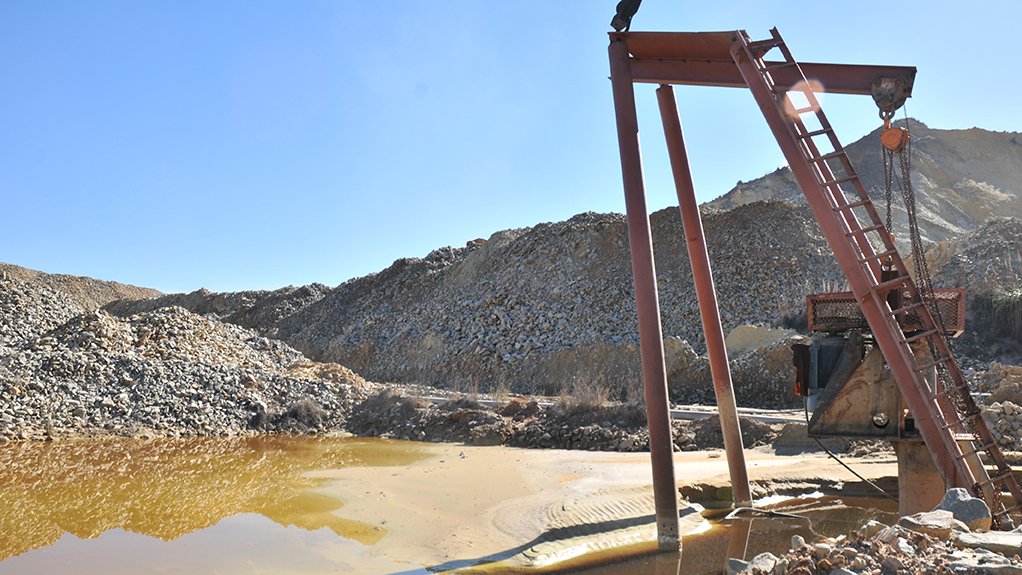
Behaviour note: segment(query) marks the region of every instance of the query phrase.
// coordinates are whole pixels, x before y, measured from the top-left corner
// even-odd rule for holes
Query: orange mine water
[[[420,574],[451,571],[463,573],[548,573],[570,568],[595,575],[630,573],[719,573],[727,557],[786,552],[791,536],[849,532],[868,518],[888,519],[876,501],[855,500],[846,486],[839,497],[790,498],[772,507],[813,520],[757,518],[750,523],[707,521],[698,505],[681,502],[683,554],[651,555],[656,539],[648,454],[523,449],[389,441],[376,439],[260,436],[241,438],[67,440],[48,443],[12,443],[0,446],[0,575],[180,574]],[[752,480],[790,492],[825,481],[849,481],[851,477],[821,453],[781,457],[767,450],[747,451]],[[679,452],[674,459],[682,491],[711,508],[729,498],[726,463],[719,452]],[[875,459],[858,463],[873,478],[892,475],[894,461]]]

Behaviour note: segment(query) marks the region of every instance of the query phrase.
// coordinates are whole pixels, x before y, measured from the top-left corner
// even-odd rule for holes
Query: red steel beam
[[[710,263],[686,150],[683,132],[672,86],[663,85],[656,91],[681,214],[707,349],[724,442],[735,507],[751,506],[752,500],[736,403]]]
[[[734,62],[650,59],[640,59],[632,58],[631,63],[633,82],[646,83],[748,88],[746,83]],[[906,78],[911,88],[916,72],[914,67],[830,64],[799,62],[799,66],[807,79],[820,82],[823,92],[843,94],[870,95],[872,80],[879,76]],[[793,68],[779,68],[771,71],[771,75],[778,87],[787,90],[802,80]]]
[[[611,32],[611,40],[624,40],[629,47],[632,82],[663,84],[676,84],[743,88],[747,85],[732,58],[730,48],[743,31],[720,31],[716,32]],[[808,79],[820,82],[826,92],[869,95],[873,79],[879,76],[895,77],[907,79],[910,93],[916,72],[914,67],[874,65],[822,64],[800,62],[800,67]],[[801,80],[794,69],[777,68],[770,75],[781,88],[788,89]]]
[[[640,340],[640,350],[650,443],[659,549],[663,551],[678,551],[681,547],[679,532],[678,497],[673,464],[673,446],[663,342],[651,232],[645,194],[634,93],[628,58],[628,47],[623,40],[612,40],[609,47],[610,66],[625,198]]]

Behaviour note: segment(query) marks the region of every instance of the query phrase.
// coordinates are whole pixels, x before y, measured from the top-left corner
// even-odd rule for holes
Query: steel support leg
[[[678,497],[673,464],[673,446],[670,415],[667,397],[666,372],[649,217],[646,205],[637,120],[627,45],[623,40],[611,40],[609,49],[611,76],[626,205],[629,237],[638,318],[644,390],[649,431],[659,548],[663,551],[677,551],[681,545],[679,534]]]
[[[750,506],[752,501],[733,387],[710,264],[703,229],[696,199],[681,125],[673,90],[670,85],[661,85],[656,91],[681,213],[709,359],[731,481],[735,506]]]

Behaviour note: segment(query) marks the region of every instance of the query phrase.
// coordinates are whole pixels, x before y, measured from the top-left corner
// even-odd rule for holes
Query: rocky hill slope
[[[268,337],[282,339],[315,360],[340,362],[375,381],[424,384],[463,390],[507,390],[529,393],[609,393],[613,397],[634,397],[640,377],[634,306],[625,223],[621,215],[582,214],[568,221],[502,232],[459,249],[443,248],[423,258],[402,259],[382,272],[347,282],[331,290],[320,286],[234,294],[191,293],[140,301],[121,300],[105,308],[123,316],[175,304],[244,325]],[[806,207],[781,200],[742,205],[727,211],[704,208],[704,219],[725,331],[747,323],[797,325],[806,294],[844,289],[844,282]],[[670,208],[652,215],[671,390],[678,401],[712,401],[701,341],[701,329],[678,213]],[[972,232],[932,247],[930,260],[938,285],[966,286],[976,298],[995,286],[1022,287],[1022,223],[1012,217],[993,220]],[[780,341],[749,354],[732,356],[736,390],[740,403],[779,407],[789,402],[786,341]],[[1020,352],[1018,343],[989,346],[990,320],[978,321],[972,312],[964,348],[975,360],[1012,360]]]
[[[190,294],[121,296],[103,309],[126,320],[173,306],[249,328],[263,337],[282,340],[312,360],[343,363],[373,381],[424,384],[463,390],[500,390],[544,394],[571,393],[634,397],[640,380],[634,301],[625,221],[622,215],[583,213],[567,221],[502,232],[459,248],[440,248],[423,258],[401,259],[383,271],[330,288],[319,284],[268,291],[217,294],[202,290]],[[995,212],[1008,217],[1018,212],[1022,166],[1022,137],[979,130],[944,131],[913,124],[919,199],[926,234],[937,241],[929,258],[938,284],[966,287],[981,295],[996,287],[1016,289],[1022,284],[1022,235],[1018,218],[983,219]],[[806,294],[844,289],[845,283],[806,205],[785,200],[751,201],[762,197],[801,197],[785,169],[740,187],[702,209],[725,331],[747,323],[798,326]],[[699,319],[679,214],[672,208],[651,215],[671,387],[676,400],[711,401]],[[781,340],[749,354],[733,356],[738,402],[777,407],[789,400],[787,342]],[[991,318],[971,322],[965,348],[976,360],[1011,359],[1021,344],[1009,341],[1000,347],[987,346]],[[869,188],[879,191],[880,163],[873,133],[848,148]],[[57,313],[47,330],[70,318]]]
[[[622,395],[637,386],[639,376],[634,301],[624,216],[589,213],[561,222],[502,232],[461,249],[439,249],[425,257],[400,260],[383,272],[347,282],[315,299],[314,293],[288,288],[283,291],[219,296],[200,292],[143,302],[118,302],[106,308],[116,314],[129,314],[166,304],[185,305],[194,311],[207,311],[220,301],[222,318],[257,318],[258,302],[291,302],[277,307],[295,311],[278,321],[244,323],[269,337],[281,338],[316,360],[341,362],[372,380],[430,384],[461,389],[498,389],[547,394],[587,387],[609,388]],[[787,202],[764,202],[726,211],[707,209],[704,216],[726,330],[743,323],[769,323],[802,310],[804,294],[842,287],[843,281],[807,209]],[[678,211],[670,208],[652,215],[665,333],[672,362],[671,377],[677,382],[705,375],[692,346],[701,347],[701,331]]]
[[[981,225],[990,217],[1022,217],[1022,133],[994,132],[976,128],[964,130],[946,130],[932,129],[920,122],[909,119],[908,124],[912,134],[912,181],[917,194],[921,232],[929,243],[960,235]],[[727,209],[764,199],[786,199],[804,204],[804,198],[788,168],[783,168],[750,182],[740,182],[730,192],[708,203],[713,207]],[[868,192],[883,214],[883,169],[878,129],[845,147]],[[896,187],[893,213],[896,227],[904,227],[905,211],[898,204]]]

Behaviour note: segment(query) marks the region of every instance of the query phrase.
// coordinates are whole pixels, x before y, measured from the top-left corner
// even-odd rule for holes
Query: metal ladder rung
[[[978,411],[974,413],[966,416],[961,419],[946,423],[940,427],[945,430],[946,430],[956,425],[961,424],[974,419],[981,416],[981,413]]]
[[[1022,509],[1022,504],[1016,504],[1009,508],[1006,508],[1000,511],[994,512],[991,514],[996,515],[1006,515],[1012,512],[1017,510]]]
[[[783,42],[777,39],[771,38],[772,39],[749,42],[747,45],[751,52],[759,52],[761,56],[776,47],[783,45]]]
[[[871,202],[871,200],[858,200],[858,201],[847,203],[843,205],[834,207],[832,209],[833,211],[838,212],[844,210],[848,210],[864,206]]]
[[[853,181],[858,179],[858,175],[852,175],[846,177],[840,178],[833,180],[821,182],[821,186],[827,187]]]
[[[941,357],[941,358],[931,362],[919,366],[914,370],[917,372],[923,372],[928,370],[941,364],[946,363],[950,360],[950,357]],[[962,386],[957,386],[953,389],[968,389],[967,384]]]
[[[968,452],[964,452],[957,458],[962,459],[984,452],[988,449],[992,447],[996,447],[996,442],[992,442],[987,444],[984,444]]]
[[[791,62],[785,62],[773,63],[765,64],[761,69],[764,71],[770,71],[772,70],[797,66],[799,64],[793,61]]]
[[[985,484],[993,485],[998,482],[1002,481],[1008,478],[1013,476],[1013,472],[1010,470],[999,474],[988,478],[989,479],[982,481],[976,483],[979,485],[987,485]]]
[[[933,399],[938,399],[946,397],[950,397],[954,394],[952,393],[958,391],[963,391],[968,392],[968,385],[962,386],[955,386],[948,390],[943,391],[935,395]]]
[[[792,113],[796,115],[800,116],[807,113],[814,112],[819,109],[819,106],[812,106],[802,108],[792,109]]]
[[[902,340],[905,343],[912,343],[926,338],[939,333],[939,329],[930,329],[909,337]]]
[[[835,131],[829,128],[823,128],[817,130],[811,131],[803,134],[799,134],[797,137],[801,139],[810,139],[816,136],[821,135],[832,133]]]
[[[905,285],[907,281],[911,279],[907,274],[893,279],[882,282],[872,287],[876,291],[880,291],[892,289]]]
[[[925,304],[922,302],[917,302],[912,304],[895,309],[890,311],[890,315],[896,317],[902,314],[907,313],[913,310],[924,306]]]
[[[844,150],[842,149],[815,157],[809,160],[815,163],[840,157],[846,154]]]
[[[884,258],[895,255],[898,253],[896,249],[892,249],[869,256],[862,258],[858,260],[860,264],[866,263],[866,262],[874,260],[881,260]]]
[[[881,224],[877,225],[850,231],[845,233],[845,236],[850,237],[861,234],[865,234],[871,232],[878,231],[886,229],[886,225]]]

